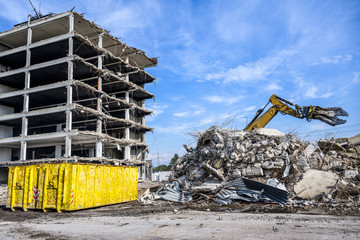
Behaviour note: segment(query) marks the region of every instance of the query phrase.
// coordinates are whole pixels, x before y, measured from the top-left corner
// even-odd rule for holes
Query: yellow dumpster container
[[[8,186],[9,190],[7,206],[13,210],[16,208],[21,208],[25,211],[28,209],[42,209],[45,213],[47,209],[55,209],[59,212],[64,211],[70,211],[124,202],[137,200],[138,188],[138,172],[137,167],[129,166],[120,166],[89,164],[74,163],[60,163],[56,164],[40,164],[34,165],[9,167]]]

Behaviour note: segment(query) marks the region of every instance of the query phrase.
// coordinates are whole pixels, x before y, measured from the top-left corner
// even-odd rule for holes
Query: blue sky
[[[247,120],[252,118],[257,109],[263,106],[273,93],[300,105],[316,105],[325,107],[340,106],[350,113],[346,124],[334,127],[315,120],[311,122],[279,114],[268,124],[268,128],[276,128],[286,133],[293,131],[303,139],[315,140],[321,138],[354,136],[360,132],[360,1],[278,1],[268,0],[230,1],[226,0],[212,1],[149,1],[82,0],[77,1],[41,0],[41,10],[43,14],[50,12],[59,13],[73,8],[106,29],[129,45],[144,50],[150,57],[159,57],[158,67],[147,69],[156,79],[156,84],[147,85],[147,90],[155,94],[156,99],[147,101],[146,107],[154,111],[153,116],[147,118],[147,125],[155,128],[154,132],[146,135],[150,151],[150,158],[156,163],[167,163],[175,153],[184,154],[182,144],[195,144],[195,140],[189,132],[204,130],[214,124],[221,125],[225,122],[229,122],[227,127],[243,129]],[[33,12],[27,0],[0,0],[0,32],[9,29],[15,24],[26,20],[27,14]],[[32,0],[35,6],[39,6],[39,0]]]

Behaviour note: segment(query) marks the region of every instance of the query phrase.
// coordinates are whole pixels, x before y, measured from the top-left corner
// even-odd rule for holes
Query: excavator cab
[[[348,116],[348,113],[340,107],[336,107],[324,108],[317,106],[300,106],[275,95],[272,95],[270,98],[268,103],[262,108],[258,110],[254,117],[250,122],[245,128],[244,130],[249,131],[253,129],[265,127],[278,112],[285,114],[290,115],[297,118],[304,119],[304,117],[307,121],[311,121],[313,119],[317,119],[332,126],[335,126],[341,124],[343,124],[347,121],[337,117],[340,116]],[[264,113],[263,113],[265,109],[270,102],[273,105]]]

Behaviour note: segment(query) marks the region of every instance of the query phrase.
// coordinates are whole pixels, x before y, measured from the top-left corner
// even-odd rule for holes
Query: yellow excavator
[[[250,122],[243,130],[250,131],[254,129],[261,128],[265,127],[275,116],[279,112],[285,115],[290,115],[297,118],[304,119],[304,117],[307,121],[311,121],[313,119],[317,119],[332,126],[335,126],[341,124],[343,124],[347,121],[336,117],[339,116],[348,116],[348,113],[340,107],[323,108],[316,106],[306,106],[302,107],[292,103],[282,98],[275,95],[272,95],[270,98],[268,103],[262,108],[258,110],[254,117]],[[264,113],[263,113],[265,109],[270,102],[273,105]],[[291,107],[289,107],[294,105],[295,109]]]

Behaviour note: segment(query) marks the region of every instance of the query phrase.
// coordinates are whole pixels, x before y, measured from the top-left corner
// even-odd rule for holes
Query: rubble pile
[[[214,126],[209,129],[200,135],[196,149],[191,149],[187,148],[188,153],[181,157],[174,167],[175,177],[186,175],[189,180],[203,182],[210,174],[222,181],[226,181],[240,177],[276,177],[286,165],[286,158],[285,154],[292,154],[294,150],[300,148],[302,143],[292,136],[282,139],[286,135],[280,134],[259,134],[256,132],[246,132],[235,130],[221,129]]]
[[[246,178],[271,185],[280,188],[286,189],[289,193],[291,198],[314,199],[321,201],[348,200],[359,201],[360,176],[358,169],[360,161],[359,135],[348,139],[319,140],[316,144],[299,140],[293,135],[286,135],[277,130],[271,129],[259,129],[249,132],[239,130],[223,129],[214,126],[199,134],[196,149],[183,145],[188,152],[179,159],[173,167],[174,177],[180,179],[184,178],[191,183],[191,187],[201,186],[209,180],[217,180],[222,184],[238,178]]]
[[[8,191],[7,184],[0,184],[0,201],[6,201],[7,199],[7,195]]]

